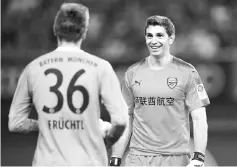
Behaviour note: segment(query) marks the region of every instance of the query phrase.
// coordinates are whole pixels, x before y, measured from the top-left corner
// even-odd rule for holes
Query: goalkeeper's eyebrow
[[[152,33],[147,33],[146,36],[149,37],[153,37],[155,35]]]
[[[161,33],[156,33],[155,35],[159,37],[165,36],[165,34],[160,32]],[[147,33],[146,36],[151,37],[154,35],[151,33]]]

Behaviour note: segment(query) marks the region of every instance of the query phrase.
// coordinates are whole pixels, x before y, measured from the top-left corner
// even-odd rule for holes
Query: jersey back
[[[67,51],[58,49],[40,57],[32,62],[28,67],[28,77],[29,87],[31,91],[33,102],[37,111],[40,132],[38,138],[37,146],[34,158],[33,165],[86,165],[107,165],[107,154],[102,137],[100,133],[98,120],[100,117],[100,102],[99,98],[100,90],[100,74],[102,70],[108,66],[103,66],[104,60],[89,54],[81,50]]]

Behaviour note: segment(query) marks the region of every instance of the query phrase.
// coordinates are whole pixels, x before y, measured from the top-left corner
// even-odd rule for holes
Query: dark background
[[[172,54],[185,60],[193,64],[197,69],[202,79],[211,101],[211,105],[207,107],[207,112],[209,128],[209,132],[208,149],[214,157],[219,166],[237,166],[237,79],[237,0],[145,0],[81,0],[83,4],[89,7],[90,11],[90,27],[88,32],[87,39],[83,44],[83,49],[89,52],[105,59],[111,62],[118,75],[119,79],[122,78],[125,69],[133,63],[148,55],[144,37],[144,25],[147,17],[156,14],[168,16],[176,26],[176,37],[175,42],[172,46]],[[10,133],[7,128],[9,108],[19,75],[23,68],[32,60],[40,55],[56,48],[57,43],[52,31],[52,24],[57,11],[62,1],[60,0],[2,0],[1,3],[1,115],[1,165],[6,166],[22,166],[31,165],[37,138],[37,133],[24,134]],[[102,108],[102,118],[105,120],[110,120],[107,114]],[[37,118],[36,112],[32,112],[30,117]]]

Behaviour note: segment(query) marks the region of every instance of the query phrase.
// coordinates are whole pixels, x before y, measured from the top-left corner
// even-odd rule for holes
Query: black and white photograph
[[[1,148],[0,166],[174,166],[184,167],[237,166],[237,0],[1,0]]]

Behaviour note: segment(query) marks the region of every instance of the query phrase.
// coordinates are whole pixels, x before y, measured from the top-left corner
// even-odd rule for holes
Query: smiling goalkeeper
[[[204,87],[196,69],[190,64],[170,54],[170,45],[174,42],[175,36],[175,29],[173,24],[167,17],[155,15],[148,18],[146,23],[145,32],[145,39],[150,55],[129,67],[125,74],[125,85],[123,88],[123,94],[129,107],[129,125],[120,139],[114,146],[110,163],[111,166],[119,166],[127,145],[130,140],[128,156],[126,156],[125,163],[126,166],[186,166],[193,167],[202,166],[204,162],[207,142],[207,130],[206,107],[210,102]],[[189,115],[191,115],[193,121],[194,137],[194,146],[195,150],[193,155],[190,155],[189,144],[190,138]]]

